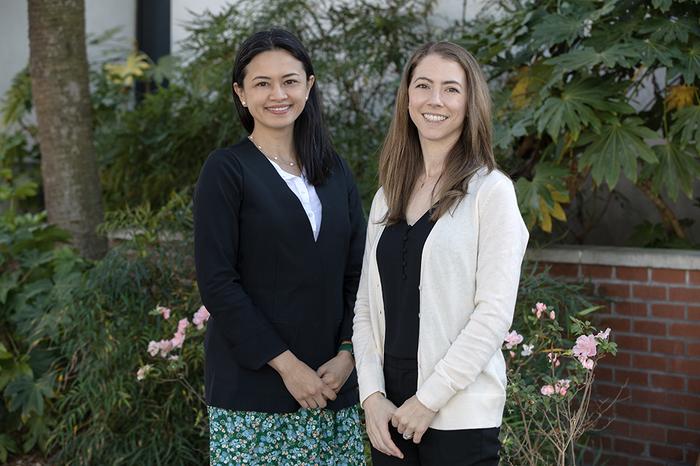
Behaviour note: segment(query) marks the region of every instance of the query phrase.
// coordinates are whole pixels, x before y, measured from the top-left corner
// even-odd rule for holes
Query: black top
[[[266,363],[288,349],[314,370],[337,354],[340,341],[351,339],[354,303],[361,270],[366,226],[357,189],[347,164],[337,156],[332,172],[323,184],[315,187],[322,205],[322,221],[317,242],[301,203],[267,159],[247,138],[239,144],[211,152],[201,171],[194,198],[195,261],[199,289],[203,303],[211,314],[205,337],[205,376],[206,400],[209,405],[227,409],[279,413],[296,411],[301,407],[287,390],[280,375]],[[337,411],[358,402],[356,375],[354,371],[329,408]]]
[[[377,248],[377,258],[384,304],[386,329],[385,333],[384,354],[396,358],[417,358],[419,327],[419,308],[420,304],[419,291],[422,252],[425,242],[435,223],[429,218],[433,210],[429,210],[413,225],[408,225],[405,219],[386,227],[382,233]]]

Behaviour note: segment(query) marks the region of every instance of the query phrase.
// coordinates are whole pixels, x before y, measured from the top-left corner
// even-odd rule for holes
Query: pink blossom
[[[137,374],[137,380],[140,381],[144,379],[146,379],[145,378],[152,368],[152,366],[148,364],[146,364],[138,369]]]
[[[573,355],[579,358],[583,357],[588,358],[596,355],[597,351],[597,341],[593,335],[582,335],[577,338],[576,343],[572,349]]]
[[[206,323],[210,316],[210,314],[204,306],[201,306],[195,313],[192,318],[192,322],[196,327],[196,328],[200,330],[204,328],[204,324]]]
[[[160,346],[158,342],[154,341],[149,341],[148,346],[147,352],[153,357],[157,355],[160,350]]]
[[[516,354],[514,351],[509,351],[509,354],[511,358],[514,358]]]
[[[556,315],[555,316],[555,311],[550,311],[549,316],[550,319],[553,320],[554,320]]]
[[[534,310],[533,308],[532,312],[536,314],[536,317],[539,319],[541,317],[542,313],[546,312],[547,308],[548,307],[544,304],[540,302],[536,303]]]
[[[160,355],[164,358],[174,349],[173,342],[170,340],[162,340],[158,342],[159,352],[160,350]]]
[[[554,367],[558,367],[560,365],[559,356],[556,354],[550,352],[547,355],[549,361]]]
[[[184,342],[185,338],[185,334],[184,330],[183,332],[177,331],[174,335],[170,342],[173,348],[181,348]]]
[[[162,315],[163,319],[168,320],[170,317],[172,311],[169,308],[158,305],[155,310]]]
[[[599,332],[595,337],[598,339],[603,340],[607,340],[609,336],[611,330],[612,329],[608,328],[603,332]]]
[[[594,360],[592,359],[587,359],[582,361],[581,362],[583,366],[583,367],[589,370],[592,370],[594,366]]]
[[[545,386],[541,387],[541,394],[545,396],[550,396],[555,393],[555,390],[553,386],[551,385],[543,385]]]
[[[181,332],[184,333],[185,329],[190,325],[188,319],[186,318],[182,318],[178,323],[177,332]]]
[[[517,331],[513,330],[507,334],[504,340],[506,344],[506,349],[511,349],[516,346],[523,341],[523,336],[518,334]]]
[[[561,379],[555,384],[554,389],[556,393],[562,396],[566,395],[568,389],[570,385],[570,380],[568,379]]]

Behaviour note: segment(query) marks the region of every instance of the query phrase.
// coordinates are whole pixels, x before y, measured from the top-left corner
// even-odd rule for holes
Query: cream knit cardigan
[[[468,192],[458,205],[436,222],[425,243],[421,260],[417,398],[428,408],[438,412],[430,427],[445,430],[497,427],[501,425],[506,393],[506,371],[501,346],[512,322],[522,261],[529,236],[518,208],[513,183],[502,172],[481,170],[470,180]],[[376,258],[376,247],[384,227],[381,221],[388,208],[381,187],[373,200],[370,213],[362,272],[355,307],[353,339],[361,402],[376,391],[384,393],[383,358],[385,323],[381,285]]]

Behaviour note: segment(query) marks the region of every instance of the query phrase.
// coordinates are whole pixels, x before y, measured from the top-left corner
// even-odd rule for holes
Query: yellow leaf
[[[542,230],[548,233],[551,233],[552,227],[552,222],[551,217],[549,213],[549,208],[543,199],[540,197],[539,203],[540,209],[540,226]]]
[[[550,210],[551,216],[560,221],[566,221],[566,216],[565,212],[562,207],[558,202],[555,202],[554,207]]]
[[[550,184],[545,185],[549,191],[551,196],[554,201],[562,203],[569,203],[569,193],[566,191],[557,191],[555,187]]]
[[[666,104],[669,111],[676,109],[679,109],[693,105],[694,100],[697,90],[698,89],[691,85],[676,85],[667,87]]]
[[[511,95],[511,99],[516,109],[519,109],[524,107],[529,103],[530,99],[528,95],[528,87],[531,79],[528,73],[528,68],[523,66],[520,70],[520,76],[518,80],[514,86]]]
[[[127,58],[125,63],[107,64],[106,63],[105,68],[113,82],[129,87],[133,85],[134,77],[138,77],[143,76],[145,70],[147,70],[150,66],[146,55],[142,53],[132,53]]]

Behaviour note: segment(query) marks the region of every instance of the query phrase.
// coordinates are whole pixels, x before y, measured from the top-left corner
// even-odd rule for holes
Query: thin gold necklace
[[[262,147],[253,140],[252,136],[249,135],[248,138],[258,149],[264,155],[269,158],[274,160],[276,162],[280,163],[280,162],[285,164],[291,167],[295,167],[297,163],[293,162],[290,162],[278,156],[267,154],[262,148]]]

